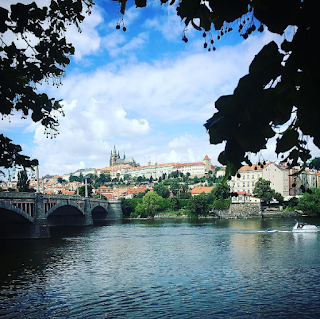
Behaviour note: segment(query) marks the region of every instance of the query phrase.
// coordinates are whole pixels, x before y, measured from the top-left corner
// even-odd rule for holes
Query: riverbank
[[[304,216],[302,212],[292,211],[276,210],[272,209],[267,209],[262,211],[260,215],[253,216],[233,215],[229,215],[231,214],[226,215],[222,214],[223,215],[211,214],[206,216],[198,215],[191,216],[184,212],[160,212],[154,215],[154,219],[187,219],[197,217],[195,218],[210,219],[225,219],[246,218],[244,219],[253,218],[276,218],[299,217]],[[138,217],[136,218],[127,218],[125,219],[140,220],[145,220],[152,219],[151,217],[145,218]]]

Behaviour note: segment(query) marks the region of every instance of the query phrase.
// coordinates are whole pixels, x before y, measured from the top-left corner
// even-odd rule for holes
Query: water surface
[[[2,253],[0,271],[0,318],[233,318],[317,318],[320,314],[319,306],[320,234],[314,233],[295,234],[291,232],[294,219],[273,219],[221,220],[201,220],[197,221],[173,220],[124,221],[98,227],[71,228],[59,228],[52,231],[53,238],[44,240],[2,241]],[[277,228],[280,232],[270,234],[264,230]],[[314,219],[311,223],[320,224],[320,220]]]

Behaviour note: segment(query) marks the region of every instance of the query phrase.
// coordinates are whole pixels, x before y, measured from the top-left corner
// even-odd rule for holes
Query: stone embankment
[[[240,204],[232,204],[228,209],[224,210],[213,210],[213,215],[211,214],[208,216],[197,216],[200,218],[219,218],[223,219],[240,218],[255,218],[292,217],[297,217],[303,214],[301,211],[284,211],[282,207],[276,208],[267,208],[261,207],[260,203],[252,203]],[[173,213],[159,213],[154,216],[155,219],[178,219],[189,218],[189,216],[183,213],[179,214]]]
[[[166,219],[171,218],[169,219],[176,218],[188,218],[188,215],[183,214],[167,213],[159,213],[161,214],[157,214],[153,217],[156,219]]]
[[[220,210],[222,211],[215,210],[214,213],[218,218],[253,218],[258,217],[262,218],[285,217],[294,217],[301,216],[303,212],[293,211],[284,211],[282,207],[276,208],[267,208],[261,207],[260,203],[248,203],[244,204],[233,204],[226,210]]]

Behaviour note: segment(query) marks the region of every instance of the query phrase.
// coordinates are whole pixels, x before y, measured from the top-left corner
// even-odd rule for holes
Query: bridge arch
[[[46,218],[47,218],[56,211],[62,208],[69,207],[67,206],[73,207],[77,210],[83,215],[85,215],[85,214],[81,207],[75,203],[71,202],[64,201],[56,204],[45,214]]]
[[[86,218],[85,213],[82,208],[73,202],[66,201],[62,201],[54,205],[45,215],[47,219],[49,226],[69,226],[86,225]]]
[[[2,239],[13,238],[17,239],[18,238],[34,238],[35,230],[35,219],[19,208],[14,205],[4,202],[0,202],[0,238]]]
[[[0,212],[2,213],[0,217],[0,223],[17,221],[17,218],[19,222],[27,221],[33,223],[34,223],[34,218],[19,208],[14,205],[4,202],[0,202]],[[2,214],[6,212],[8,212],[8,214]],[[16,213],[14,214],[10,213],[12,212]]]
[[[105,221],[109,215],[108,204],[106,204],[96,203],[96,204],[92,206],[90,211],[93,221]]]

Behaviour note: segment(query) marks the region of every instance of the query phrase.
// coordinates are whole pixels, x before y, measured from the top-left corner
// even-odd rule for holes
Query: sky
[[[40,176],[68,174],[84,168],[101,168],[109,166],[110,153],[115,147],[120,156],[132,157],[141,165],[146,165],[149,158],[152,164],[174,162],[186,163],[202,161],[207,154],[214,165],[219,165],[217,158],[225,145],[210,145],[208,133],[203,125],[216,111],[213,103],[222,95],[232,94],[240,78],[248,73],[250,62],[263,46],[273,40],[279,42],[290,35],[277,36],[265,30],[263,33],[255,32],[244,41],[235,30],[215,41],[217,50],[209,52],[203,48],[204,40],[202,33],[190,27],[186,31],[188,43],[181,41],[185,25],[176,14],[176,8],[167,4],[161,6],[160,1],[148,1],[147,8],[136,8],[133,1],[128,0],[126,12],[119,30],[115,29],[122,17],[119,13],[117,2],[109,0],[96,0],[91,15],[87,16],[81,26],[81,33],[73,26],[69,26],[66,33],[67,41],[73,43],[76,50],[60,87],[44,84],[39,87],[39,91],[45,92],[51,97],[62,99],[65,116],[59,116],[59,135],[55,138],[47,138],[41,125],[30,120],[21,120],[21,114],[16,114],[1,121],[1,131],[24,149],[22,153],[39,160]],[[267,148],[256,156],[252,155],[252,160],[262,157],[267,160],[277,160],[275,152],[275,141],[271,140]],[[313,157],[320,156],[319,150],[310,142]],[[2,0],[1,5],[8,8],[12,0]],[[49,0],[36,0],[39,5],[48,5]],[[33,1],[23,0],[23,4]],[[127,31],[121,30],[124,25]],[[213,32],[214,39],[218,36]]]

